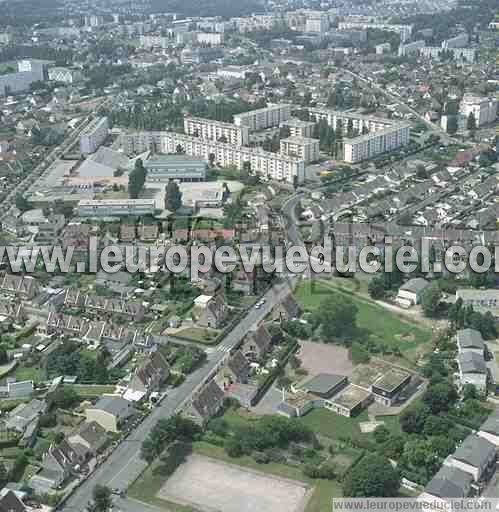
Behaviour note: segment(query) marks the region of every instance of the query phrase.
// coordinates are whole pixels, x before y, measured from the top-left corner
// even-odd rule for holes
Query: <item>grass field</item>
[[[219,331],[215,329],[204,328],[188,327],[177,332],[176,334],[180,337],[184,338],[203,344],[207,345],[211,345],[217,342],[217,338]]]
[[[342,416],[326,409],[314,409],[298,420],[310,428],[316,433],[332,439],[361,438],[368,439],[368,435],[361,433],[359,426],[359,422],[368,421],[368,414],[366,410],[362,411],[358,416],[351,418]]]
[[[29,367],[19,366],[16,370],[14,374],[18,382],[19,381],[26,381],[31,380],[37,382],[43,381],[45,377],[45,373],[42,368],[33,367]]]
[[[75,384],[67,387],[72,387],[78,394],[79,396],[84,397],[95,397],[100,396],[104,394],[110,394],[114,393],[115,389],[115,385],[84,385]]]
[[[341,288],[323,281],[312,282],[304,281],[296,288],[295,297],[305,310],[310,311],[316,310],[328,296],[338,294],[342,297],[348,298],[358,307],[357,322],[358,327],[367,332],[369,337],[375,342],[382,343],[392,349],[398,348],[405,357],[414,363],[417,359],[419,351],[422,345],[431,341],[431,332],[420,324],[409,321],[365,298],[350,292],[345,288]]]

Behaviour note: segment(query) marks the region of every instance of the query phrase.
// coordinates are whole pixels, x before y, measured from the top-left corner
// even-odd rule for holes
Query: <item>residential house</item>
[[[499,411],[495,410],[485,421],[481,426],[478,432],[478,436],[485,438],[499,448]]]
[[[24,504],[21,498],[12,490],[7,490],[7,492],[0,497],[0,512],[28,512],[28,509]],[[29,510],[32,510],[31,507]]]
[[[7,429],[16,431],[23,434],[29,427],[33,423],[37,423],[40,416],[44,414],[47,409],[47,403],[43,400],[34,399],[27,403],[20,404],[8,413],[6,424]]]
[[[483,356],[485,351],[485,345],[484,341],[480,332],[474,329],[467,328],[467,329],[458,330],[456,334],[456,339],[459,353],[468,352],[472,352]]]
[[[187,416],[198,424],[204,424],[219,412],[223,406],[224,394],[223,390],[218,386],[214,380],[211,380],[193,399],[191,404],[186,413]]]
[[[95,422],[88,422],[84,421],[76,431],[67,437],[68,442],[72,445],[79,445],[84,447],[88,453],[94,456],[102,450],[107,443],[108,439],[106,431],[102,426]]]
[[[444,464],[426,486],[423,493],[418,497],[418,501],[430,503],[443,501],[444,503],[449,499],[456,499],[468,497],[471,492],[471,488],[473,481],[473,476],[469,473],[457,467],[449,466]]]
[[[225,318],[226,310],[224,297],[220,294],[212,296],[202,295],[194,299],[194,311],[196,318],[197,324],[202,327],[215,328],[221,327]]]
[[[423,293],[428,287],[430,284],[428,281],[422,278],[413,278],[405,283],[400,287],[397,295],[396,300],[401,306],[405,307],[409,307],[420,303]]]
[[[38,292],[38,285],[36,279],[31,276],[6,273],[0,277],[0,291],[5,293],[12,294],[21,299],[33,299]]]
[[[458,354],[457,363],[458,361],[459,375],[459,380],[461,388],[469,384],[474,385],[477,390],[482,393],[486,393],[487,383],[487,367],[484,359],[483,354],[478,354],[473,351],[465,351]]]
[[[444,463],[449,466],[460,469],[472,475],[475,482],[488,481],[494,473],[496,468],[497,451],[497,447],[492,443],[486,439],[475,434],[470,434],[455,451],[454,453],[448,456]]]
[[[135,414],[133,403],[123,398],[116,396],[103,396],[95,405],[88,407],[85,411],[87,422],[93,422],[94,421],[108,431],[117,433],[126,420]]]
[[[224,390],[227,390],[229,386],[235,383],[243,384],[247,384],[250,371],[250,366],[248,361],[240,350],[237,350],[228,360],[226,364],[221,371],[221,378],[222,376]]]
[[[135,370],[135,372],[124,395],[124,398],[133,401],[137,401],[148,395],[152,392],[158,391],[162,383],[168,378],[170,371],[170,367],[166,359],[160,351],[156,349],[150,356],[145,363]]]
[[[272,345],[272,339],[270,333],[264,325],[260,325],[256,330],[250,332],[244,337],[241,350],[243,355],[248,359],[253,361],[259,359],[269,351]]]
[[[294,298],[290,293],[286,298],[285,298],[278,304],[274,308],[272,312],[272,317],[274,321],[284,322],[292,320],[296,318],[300,315],[300,307]]]

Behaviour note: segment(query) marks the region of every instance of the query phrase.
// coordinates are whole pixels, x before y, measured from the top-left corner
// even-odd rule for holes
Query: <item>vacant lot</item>
[[[315,375],[321,373],[329,373],[350,376],[354,367],[348,356],[348,350],[344,347],[337,345],[306,341],[300,343],[300,349],[297,355],[302,363],[302,367],[308,371],[309,375]]]
[[[243,512],[285,510],[289,512],[298,512],[303,509],[307,498],[307,487],[303,483],[271,476],[251,470],[220,462],[202,456],[194,455],[189,457],[187,462],[181,465],[162,487],[158,493],[158,497],[165,500],[195,507],[200,510],[208,512]]]
[[[360,330],[371,340],[392,350],[398,349],[404,357],[415,362],[420,354],[426,350],[421,346],[431,341],[431,333],[423,325],[414,323],[379,305],[368,299],[324,281],[303,281],[296,290],[295,295],[301,306],[307,311],[313,311],[319,307],[322,302],[332,295],[351,300],[358,307],[357,324]]]

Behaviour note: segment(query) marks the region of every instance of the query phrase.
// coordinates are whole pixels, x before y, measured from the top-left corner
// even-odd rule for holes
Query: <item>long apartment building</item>
[[[497,117],[498,101],[496,98],[475,96],[470,94],[465,94],[462,99],[460,107],[460,112],[467,118],[472,112],[475,118],[477,127],[487,124],[495,122]]]
[[[256,131],[278,126],[291,118],[292,105],[288,104],[276,104],[263,108],[239,114],[234,116],[234,124],[238,126],[245,126],[251,131]]]
[[[305,161],[305,163],[313,162],[318,160],[320,155],[319,140],[311,138],[301,137],[289,137],[280,140],[280,154],[288,156],[293,156]]]
[[[120,216],[133,216],[150,215],[154,213],[155,209],[155,203],[154,199],[110,199],[106,200],[80,200],[78,204],[78,216],[83,217]]]
[[[360,135],[356,137],[346,138],[343,145],[344,151],[343,157],[346,162],[354,163],[371,158],[383,153],[395,150],[409,143],[410,131],[410,125],[406,123],[394,122],[392,120],[359,115],[354,113],[340,112],[328,109],[311,108],[308,113],[317,121],[325,119],[329,125],[336,129],[341,124],[344,133],[346,132],[349,121],[351,120],[353,129],[357,131]]]
[[[99,117],[95,119],[88,125],[80,136],[80,150],[83,155],[93,154],[105,140],[107,138],[109,130],[109,123],[107,117]]]
[[[412,31],[412,25],[405,25],[386,23],[369,20],[363,20],[359,19],[357,20],[348,20],[339,22],[338,26],[339,30],[352,29],[360,29],[364,30],[369,29],[377,29],[399,33],[401,42],[403,43],[411,37]]]
[[[245,162],[250,162],[252,172],[268,178],[292,183],[296,180],[300,183],[304,181],[305,169],[305,162],[297,158],[264,151],[259,148],[252,148],[203,139],[173,132],[161,132],[161,152],[167,154],[176,153],[180,147],[186,155],[195,156],[208,160],[211,153],[215,156],[215,161],[223,167],[233,165],[239,169],[243,168]]]
[[[161,147],[162,133],[161,131],[144,131],[140,132],[134,132],[126,133],[121,136],[121,145],[125,154],[130,155],[134,155],[143,153],[147,151],[151,151],[154,153],[159,152]]]
[[[184,119],[184,132],[189,135],[200,138],[215,141],[220,141],[239,146],[246,145],[249,141],[249,130],[247,126],[240,126],[233,124],[215,121],[201,118],[186,116]]]
[[[312,138],[314,131],[315,123],[308,121],[303,121],[296,118],[292,118],[284,123],[284,126],[288,128],[290,137],[305,137]]]

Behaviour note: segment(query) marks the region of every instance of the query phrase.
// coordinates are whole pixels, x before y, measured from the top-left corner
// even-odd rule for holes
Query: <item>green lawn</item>
[[[431,332],[422,325],[410,321],[380,306],[368,299],[347,291],[346,289],[324,281],[302,281],[295,291],[295,297],[303,308],[308,311],[314,311],[329,295],[338,294],[342,297],[349,298],[358,307],[357,324],[359,328],[367,331],[369,336],[373,341],[381,343],[392,348],[398,348],[406,358],[414,362],[417,358],[417,349],[422,345],[431,341]]]
[[[71,387],[78,393],[79,396],[84,397],[95,397],[99,396],[103,394],[110,394],[114,393],[115,389],[115,385],[83,385],[75,384],[66,386]]]
[[[385,415],[381,416],[376,416],[376,421],[383,422],[384,426],[393,434],[401,434],[402,432],[399,419],[401,415]]]
[[[298,420],[310,428],[316,433],[332,439],[344,439],[348,438],[353,439],[358,438],[369,439],[369,436],[361,433],[359,426],[359,422],[368,421],[368,414],[366,410],[362,411],[359,415],[353,418],[344,417],[321,407],[320,409],[314,409]]]
[[[27,367],[19,366],[16,370],[14,375],[18,381],[26,381],[31,380],[37,382],[43,381],[45,378],[45,372],[41,368],[35,367]]]
[[[176,333],[179,337],[188,339],[202,344],[211,345],[217,342],[217,337],[220,331],[216,330],[217,329],[205,328],[190,327],[181,330]]]

